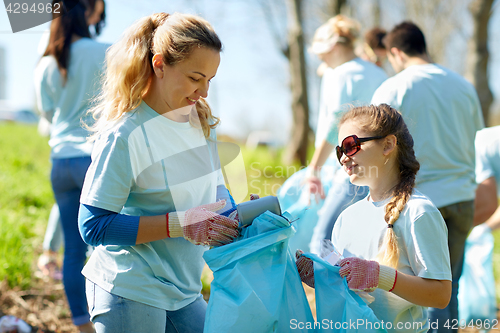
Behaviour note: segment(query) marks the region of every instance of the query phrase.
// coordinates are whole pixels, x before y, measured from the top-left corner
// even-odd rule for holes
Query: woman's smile
[[[189,98],[190,97],[187,97],[188,101],[188,102],[190,105],[194,105],[197,101],[197,100]]]

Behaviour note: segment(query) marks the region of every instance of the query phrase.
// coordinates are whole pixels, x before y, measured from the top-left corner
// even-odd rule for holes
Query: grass
[[[271,195],[276,196],[279,189],[286,179],[302,167],[297,163],[289,166],[283,166],[281,160],[283,152],[282,150],[275,150],[271,148],[260,146],[253,150],[249,150],[242,146],[242,154],[245,164],[248,182],[249,193],[257,194],[261,197]]]
[[[19,125],[8,123],[0,123],[0,191],[0,229],[2,233],[2,240],[0,244],[0,281],[7,279],[9,286],[19,286],[24,289],[30,287],[35,252],[40,250],[46,223],[52,205],[54,201],[49,178],[50,164],[49,160],[50,150],[46,138],[40,137],[35,126]]]

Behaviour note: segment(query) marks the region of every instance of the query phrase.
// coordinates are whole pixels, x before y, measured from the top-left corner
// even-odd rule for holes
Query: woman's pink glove
[[[382,265],[375,261],[366,260],[355,257],[347,258],[343,259],[337,264],[342,268],[338,271],[341,277],[346,277],[349,288],[354,291],[360,291],[371,292],[378,288],[388,291],[392,291],[395,285],[397,276],[397,271],[390,267]]]
[[[192,208],[184,212],[174,212],[166,214],[167,220],[167,234],[169,238],[179,237],[183,237],[195,245],[201,245],[218,246],[230,243],[239,235],[238,221],[214,212],[221,209],[226,205],[225,199],[221,201]]]
[[[315,287],[314,280],[314,271],[313,262],[310,258],[303,256],[303,251],[299,249],[299,250],[296,251],[296,266],[300,276],[302,282],[303,282],[309,286],[309,287],[313,288]]]

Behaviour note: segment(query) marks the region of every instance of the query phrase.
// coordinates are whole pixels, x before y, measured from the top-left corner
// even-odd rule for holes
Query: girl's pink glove
[[[392,291],[395,285],[397,276],[397,271],[391,267],[380,265],[378,262],[366,260],[354,257],[342,259],[338,264],[341,268],[339,271],[340,277],[346,277],[349,288],[354,291],[360,291],[371,292],[378,288],[388,291]]]
[[[174,212],[166,214],[167,220],[167,231],[168,237],[183,237],[195,245],[201,245],[218,246],[230,243],[239,235],[239,227],[237,221],[228,217],[215,213],[215,211],[222,209],[225,205],[225,199],[221,201],[196,207],[183,212]]]
[[[296,251],[296,266],[300,276],[302,282],[303,282],[309,286],[309,287],[313,288],[315,287],[314,280],[314,274],[313,261],[309,258],[303,256],[303,251],[299,249],[299,250]]]

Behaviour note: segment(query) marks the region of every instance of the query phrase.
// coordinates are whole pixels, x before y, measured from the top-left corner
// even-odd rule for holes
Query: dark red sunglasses
[[[351,135],[343,139],[341,146],[337,146],[336,149],[337,157],[340,163],[343,153],[347,156],[352,156],[356,154],[361,148],[361,143],[373,140],[384,138],[384,136],[379,136],[363,138],[359,138],[355,135]]]

